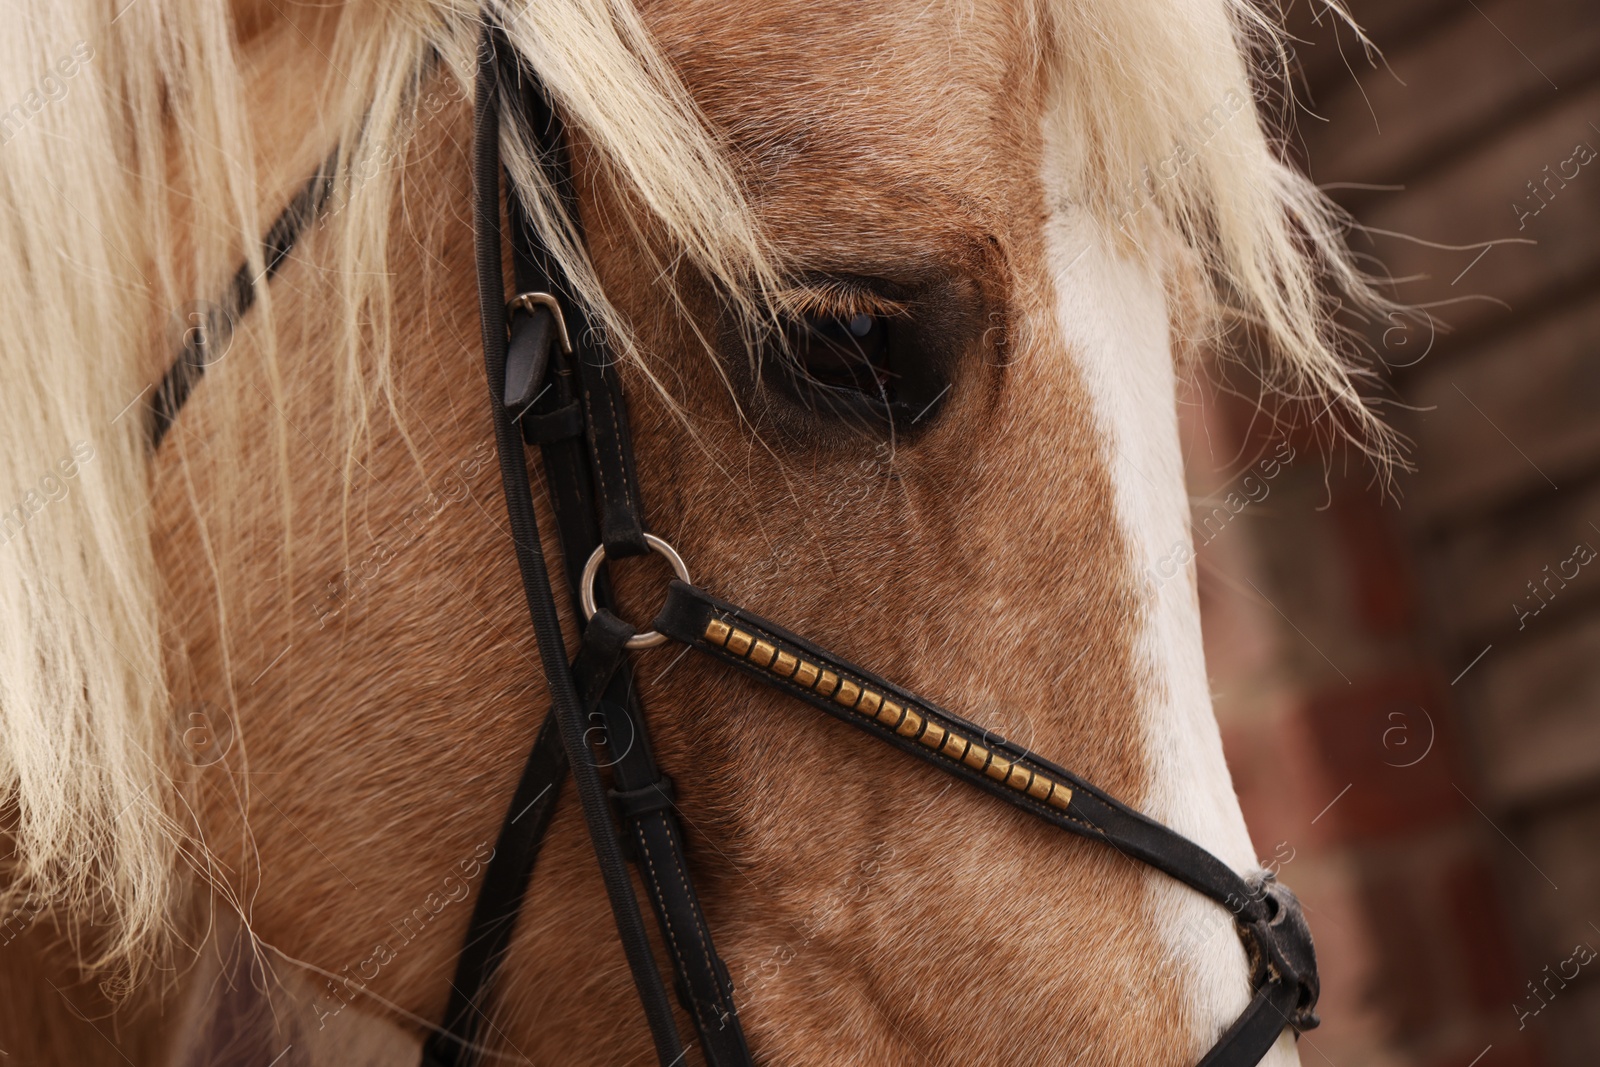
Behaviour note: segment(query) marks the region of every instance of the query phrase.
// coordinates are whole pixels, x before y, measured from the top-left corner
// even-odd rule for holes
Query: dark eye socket
[[[798,432],[826,434],[841,423],[871,433],[913,434],[931,427],[950,395],[958,362],[983,345],[983,305],[974,286],[958,276],[892,282],[879,278],[839,273],[812,275],[798,279],[776,308],[778,327],[758,341],[756,365],[762,383],[784,400],[767,410]]]
[[[893,405],[897,375],[890,367],[890,323],[886,316],[860,310],[848,315],[810,314],[789,317],[785,331],[785,353],[796,375],[807,385],[827,390],[853,391],[873,400]]]

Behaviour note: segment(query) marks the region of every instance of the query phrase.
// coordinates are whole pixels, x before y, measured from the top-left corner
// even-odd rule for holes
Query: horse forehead
[[[704,111],[733,146],[766,168],[788,156],[847,156],[860,164],[888,163],[906,171],[977,171],[994,167],[997,147],[1013,147],[1036,128],[1041,94],[1025,92],[1035,70],[1030,38],[1018,6],[991,2],[861,3],[857,0],[785,0],[757,5],[726,1],[666,0],[648,6],[645,15],[668,57]]]
[[[985,67],[997,71],[1019,57],[1007,53],[1031,44],[1030,5],[998,0],[877,0],[869,5],[856,0],[779,0],[753,5],[741,0],[650,0],[639,7],[646,23],[676,65],[688,71],[762,67],[768,80],[733,87],[745,92],[760,92],[774,84],[818,84],[876,69],[887,70],[937,66],[944,73],[942,90]]]

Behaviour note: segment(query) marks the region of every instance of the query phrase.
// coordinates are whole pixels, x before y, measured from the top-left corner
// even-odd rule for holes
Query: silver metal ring
[[[558,300],[551,294],[543,292],[526,292],[516,295],[507,305],[507,318],[512,310],[518,308],[531,313],[538,307],[544,307],[552,313],[556,324],[563,352],[570,355],[572,350],[562,309]]]
[[[606,558],[604,544],[596,548],[586,562],[580,581],[580,602],[586,621],[592,619],[597,610],[594,592],[594,585],[601,562]],[[681,581],[693,584],[683,559],[671,545],[660,538],[646,532],[644,539],[648,548],[665,558]],[[666,642],[668,637],[655,631],[646,631],[627,640],[625,647],[635,649],[654,647]]]

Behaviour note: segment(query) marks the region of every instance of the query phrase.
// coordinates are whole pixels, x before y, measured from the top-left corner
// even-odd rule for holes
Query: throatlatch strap
[[[254,305],[259,285],[275,276],[295,246],[305,225],[321,213],[333,190],[340,152],[337,147],[273,222],[262,242],[263,272],[255,273],[248,261],[240,265],[233,276],[224,306],[211,306],[204,314],[206,322],[185,326],[180,356],[171,364],[154,391],[148,409],[148,438],[151,451],[156,451],[209,364],[219,360],[236,322]],[[220,344],[222,352],[214,351]]]
[[[463,1067],[476,1061],[475,1043],[485,1008],[483,1002],[510,942],[542,842],[551,820],[568,767],[554,715],[547,715],[536,739],[489,860],[457,962],[442,1030],[430,1034],[424,1043],[423,1067]]]

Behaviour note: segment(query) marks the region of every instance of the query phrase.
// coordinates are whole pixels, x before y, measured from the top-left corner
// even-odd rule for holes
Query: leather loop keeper
[[[579,405],[574,401],[552,411],[536,414],[530,411],[519,420],[525,442],[529,444],[542,444],[581,437],[583,430],[583,421]]]
[[[644,816],[672,808],[675,804],[675,792],[671,778],[663,774],[656,782],[637,789],[625,790],[610,790],[610,795],[620,818],[629,823],[635,822]]]
[[[625,655],[625,642],[636,634],[634,627],[602,607],[589,621],[584,631],[578,654],[572,665],[572,675],[584,712],[592,711],[597,705],[607,684]],[[576,754],[569,752],[569,757],[576,758]]]

